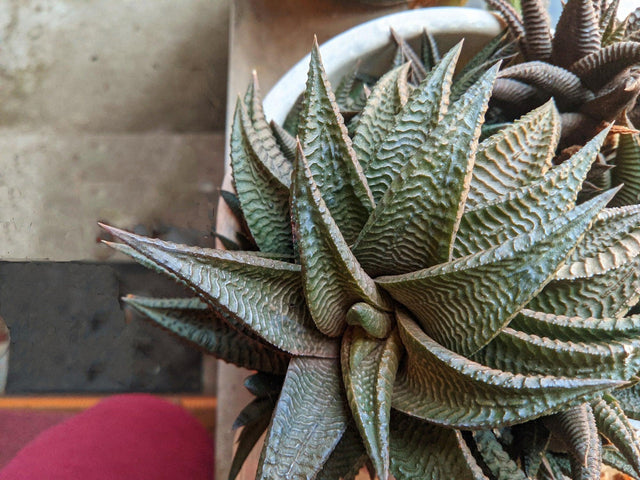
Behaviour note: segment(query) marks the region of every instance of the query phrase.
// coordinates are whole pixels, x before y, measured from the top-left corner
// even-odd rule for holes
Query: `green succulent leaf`
[[[372,90],[366,105],[362,113],[353,137],[353,148],[363,169],[367,169],[368,161],[382,141],[394,127],[396,115],[406,103],[409,95],[407,77],[410,65],[405,64],[385,74],[375,85]]]
[[[391,471],[396,480],[431,479],[487,480],[481,469],[477,464],[459,431],[438,426],[404,414],[392,409],[391,416],[390,445]]]
[[[316,184],[301,148],[299,148],[292,195],[293,221],[295,228],[304,284],[304,291],[311,314],[319,330],[330,336],[338,336],[346,327],[346,316],[349,309],[355,302],[364,301],[382,308],[386,308],[387,303],[378,291],[374,282],[360,266],[347,244],[331,215]]]
[[[640,334],[640,316],[636,315],[614,318],[574,317],[538,312],[528,309],[522,309],[509,325],[514,329],[542,337],[546,337],[563,342],[590,342],[623,340]]]
[[[633,468],[626,460],[619,450],[618,450],[612,445],[604,445],[602,451],[602,457],[603,463],[625,474],[634,479],[638,480],[640,478]]]
[[[274,405],[272,403],[271,409],[262,411],[260,416],[244,426],[237,438],[235,451],[229,473],[228,480],[235,480],[241,470],[244,463],[255,446],[268,427],[270,423]]]
[[[220,359],[248,369],[254,369],[272,373],[285,373],[290,356],[246,335],[235,329],[225,320],[228,316],[222,311],[216,311],[197,298],[186,298],[160,299],[129,296],[123,298],[124,302],[162,327],[200,349]]]
[[[388,312],[381,311],[363,302],[359,302],[351,306],[347,314],[346,320],[349,325],[358,326],[362,327],[368,334],[377,339],[385,339],[390,335],[395,323],[395,320],[392,314]]]
[[[370,337],[365,331],[358,327],[350,327],[343,337],[341,360],[344,384],[348,401],[357,426],[379,478],[387,478],[389,474],[389,428],[392,392],[402,350],[399,338],[395,332],[384,341]]]
[[[398,61],[402,64],[408,62],[411,66],[411,82],[416,84],[423,81],[427,74],[428,70],[423,63],[422,58],[418,55],[404,38],[398,35],[394,29],[390,28],[391,33],[393,40],[398,44],[398,52],[396,55],[396,61]]]
[[[258,421],[266,415],[270,418],[275,407],[277,398],[261,397],[253,400],[247,405],[243,409],[239,414],[232,427],[234,430],[256,422]]]
[[[401,169],[360,233],[353,248],[354,253],[368,273],[374,276],[385,274],[400,274],[410,272],[448,261],[451,257],[454,239],[460,222],[471,177],[475,152],[482,122],[497,69],[495,66],[488,72],[454,104],[450,108],[416,152]]]
[[[546,223],[552,222],[558,217],[564,214],[575,205],[580,187],[586,178],[592,163],[595,159],[606,136],[607,130],[605,130],[569,159],[560,165],[550,170],[539,180],[515,192],[506,195],[500,199],[484,205],[479,205],[464,212],[454,247],[454,255],[459,258],[500,244],[518,235],[535,229]]]
[[[253,237],[261,251],[293,256],[293,250],[289,203],[289,188],[276,177],[272,173],[262,162],[253,146],[261,143],[249,139],[250,119],[242,104],[238,102],[236,107],[232,129],[231,142],[231,164],[233,169],[234,183],[243,212],[245,220]]]
[[[354,480],[360,469],[364,466],[368,459],[366,451],[358,431],[351,423],[347,428],[342,438],[314,480],[333,480],[337,479],[348,480]]]
[[[354,68],[340,80],[340,82],[336,88],[334,94],[336,103],[340,109],[348,108],[351,99],[350,97],[357,82],[359,69],[359,61]]]
[[[292,264],[260,257],[244,252],[227,252],[219,250],[184,246],[143,237],[110,227],[105,227],[110,232],[155,264],[177,276],[201,296],[207,303],[226,312],[270,344],[291,354],[333,358],[338,355],[337,343],[323,335],[316,329],[306,306],[302,289],[300,267]]]
[[[461,48],[460,43],[446,54],[436,67],[429,72],[421,84],[413,90],[407,102],[398,114],[392,131],[388,134],[375,153],[363,167],[374,199],[377,203],[389,188],[395,177],[394,172],[398,172],[413,156],[426,139],[430,132],[442,118],[447,109],[448,103],[448,95],[454,70]]]
[[[353,242],[373,209],[374,201],[357,159],[322,65],[317,43],[315,43],[312,51],[309,73],[299,129],[299,137],[312,174],[325,202],[347,243]]]
[[[544,426],[540,420],[535,420],[522,424],[513,426],[511,430],[518,453],[521,458],[522,468],[526,475],[530,478],[537,478],[542,466],[544,455],[550,443],[550,432]]]
[[[280,393],[284,379],[284,376],[280,375],[273,375],[260,371],[244,379],[244,385],[246,389],[256,397],[263,398],[267,397],[272,398],[276,398]]]
[[[640,335],[615,340],[586,342],[564,341],[529,334],[507,327],[486,346],[472,358],[490,367],[515,373],[527,374],[551,375],[582,378],[606,378],[622,380],[628,380],[636,374],[640,367]]]
[[[297,144],[296,138],[291,135],[290,133],[277,123],[272,120],[270,124],[273,134],[279,147],[283,154],[293,165]]]
[[[580,479],[599,479],[601,467],[601,445],[592,408],[589,404],[585,403],[564,410],[544,419],[546,427],[564,443],[571,457],[571,468],[573,476]]]
[[[612,206],[617,206],[637,204],[640,202],[640,134],[620,134],[614,162],[615,168],[611,171],[613,185],[623,185],[621,190],[612,202]]]
[[[640,420],[640,384],[636,384],[630,387],[612,392],[612,396],[614,397],[625,413],[626,416],[634,420]]]
[[[531,233],[523,234],[491,249],[438,266],[408,274],[377,278],[376,282],[415,315],[425,332],[445,347],[463,355],[471,355],[488,343],[542,288],[555,272],[588,227],[591,221],[611,197],[609,192],[578,206],[566,215],[549,224],[542,225]],[[503,281],[508,276],[509,282]]]
[[[566,469],[563,468],[565,463],[570,463],[566,459],[550,452],[546,452],[543,457],[542,467],[539,475],[541,479],[547,480],[572,480],[564,474],[566,473],[570,473],[570,465],[568,465]]]
[[[589,252],[579,243],[578,249],[580,257],[574,260],[575,256],[570,257],[565,265],[556,274],[556,280],[572,280],[578,278],[585,278],[605,274],[609,271],[617,269],[634,262],[640,253],[640,223],[638,223],[638,215],[633,215],[635,222],[635,228],[625,231],[621,228],[618,232],[613,233],[608,239],[602,239],[608,243],[597,245],[601,247],[595,251]],[[592,242],[591,248],[597,247]]]
[[[267,434],[265,445],[262,451],[257,479],[274,479],[293,480],[314,478],[337,446],[347,427],[349,415],[343,396],[339,363],[330,359],[297,357],[291,360],[280,398]]]
[[[479,144],[471,183],[466,208],[470,209],[499,200],[511,192],[538,180],[551,166],[551,161],[560,136],[560,123],[559,114],[553,102],[549,101],[542,106],[523,116]]]
[[[286,158],[279,147],[273,132],[265,117],[262,104],[262,100],[256,72],[252,72],[252,81],[249,86],[245,95],[244,104],[246,107],[249,121],[244,125],[246,134],[250,142],[252,148],[263,166],[267,168],[271,175],[277,179],[284,186],[289,187],[291,180],[291,174],[293,167],[291,161]]]
[[[504,449],[500,442],[491,430],[483,430],[472,433],[480,456],[496,480],[529,480],[526,475]]]
[[[425,29],[421,35],[421,60],[424,67],[427,72],[434,68],[440,59],[440,55],[438,46],[434,36]]]
[[[617,20],[617,13],[619,5],[619,0],[612,0],[600,15],[599,26],[602,39],[602,46],[612,43],[609,40],[613,32],[616,28]]]
[[[246,227],[246,223],[240,202],[236,193],[229,191],[225,190],[221,190],[220,195],[229,209],[240,225],[244,228]]]
[[[587,232],[574,251],[567,259],[567,264],[570,265],[584,258],[597,257],[602,253],[607,253],[610,248],[619,244],[619,248],[625,249],[631,243],[636,243],[634,236],[640,227],[640,205],[630,205],[617,208],[606,208],[598,214],[592,226]],[[609,260],[602,260],[603,265],[611,265],[616,263]],[[613,255],[614,259],[619,256]]]
[[[513,55],[513,48],[508,48],[511,41],[506,30],[496,36],[481,49],[455,76],[451,92],[452,99],[457,99],[475,83],[492,66],[498,61],[506,59]]]
[[[494,428],[522,422],[555,412],[602,391],[622,386],[625,382],[603,379],[586,379],[533,375],[521,375],[489,368],[447,349],[427,336],[408,315],[398,311],[397,316],[400,335],[409,356],[399,371],[394,391],[393,407],[404,412],[444,426],[468,429],[479,429]]]
[[[580,259],[567,264],[557,272],[556,277],[528,304],[528,308],[560,315],[585,317],[620,317],[626,314],[632,306],[637,303],[640,291],[640,255],[640,230],[635,229],[623,235],[613,235],[608,244],[601,245],[591,256],[585,255]],[[607,292],[606,296],[601,292]]]
[[[602,398],[596,399],[591,402],[597,427],[600,433],[610,441],[621,453],[629,464],[634,468],[636,475],[640,475],[640,442],[635,432],[622,408],[616,400],[608,394]]]

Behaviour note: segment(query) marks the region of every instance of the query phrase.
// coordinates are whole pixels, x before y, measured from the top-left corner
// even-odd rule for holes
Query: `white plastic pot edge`
[[[419,35],[425,28],[433,35],[461,32],[484,35],[497,35],[502,29],[501,23],[492,13],[483,10],[460,7],[436,7],[414,10],[409,10],[389,15],[363,23],[338,35],[321,45],[320,50],[325,68],[329,75],[331,81],[335,81],[349,70],[362,55],[388,45],[390,28],[394,29],[400,36],[408,38]],[[263,102],[265,113],[269,119],[282,123],[300,93],[304,90],[310,57],[308,54],[286,73],[274,86],[265,97]]]

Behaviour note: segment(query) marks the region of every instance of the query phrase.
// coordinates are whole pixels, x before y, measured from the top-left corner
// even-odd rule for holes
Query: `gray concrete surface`
[[[0,314],[9,320],[13,335],[9,388],[15,391],[83,391],[140,389],[180,391],[194,386],[184,379],[198,380],[198,387],[211,391],[216,376],[211,361],[201,368],[200,355],[192,352],[191,361],[185,362],[175,340],[145,324],[128,322],[117,300],[119,295],[136,289],[135,281],[127,283],[124,271],[113,273],[111,263],[122,258],[95,242],[101,234],[95,223],[99,220],[147,234],[200,245],[212,245],[210,233],[217,189],[222,179],[228,46],[229,0],[1,0],[0,9],[0,260],[17,261],[0,266]],[[144,343],[142,350],[153,349],[144,342],[157,342],[165,370],[175,368],[174,374],[155,377],[159,365],[140,355],[138,340]],[[148,272],[135,276],[144,286],[160,276]],[[101,311],[100,329],[92,331],[97,311]],[[129,289],[114,288],[124,283]],[[91,261],[83,264],[66,261]],[[38,280],[42,274],[49,282]]]
[[[223,0],[4,0],[0,4],[0,82],[0,126],[23,127],[28,129],[49,128],[74,132],[115,133],[156,130],[175,131],[209,131],[224,128],[228,23],[228,2]]]
[[[131,311],[122,311],[118,298],[127,293],[151,296],[183,296],[189,294],[168,279],[158,276],[136,264],[112,262],[108,264],[33,262],[0,262],[0,303],[3,317],[11,332],[10,365],[7,386],[7,394],[88,392],[101,393],[137,391],[158,392],[201,392],[201,357],[199,353],[146,321]]]
[[[80,134],[48,132],[16,132],[0,129],[0,244],[0,258],[4,260],[108,260],[113,254],[113,250],[95,243],[100,231],[97,225],[98,220],[127,229],[142,228],[143,233],[151,233],[163,225],[191,231],[189,241],[203,245],[210,241],[213,209],[222,175],[221,165],[224,140],[222,133],[190,133],[156,132],[129,134]]]
[[[123,227],[169,225],[205,236],[211,223],[211,210],[222,173],[224,142],[222,131],[225,121],[229,1],[223,0],[5,0],[0,2],[0,197],[0,258],[6,260],[101,260],[108,255],[95,247],[98,219]]]

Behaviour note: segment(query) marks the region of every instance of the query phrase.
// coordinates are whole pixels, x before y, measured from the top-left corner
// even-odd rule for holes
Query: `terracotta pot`
[[[367,22],[338,35],[322,45],[320,49],[324,65],[330,80],[334,85],[353,68],[357,60],[361,60],[362,70],[374,74],[382,74],[394,55],[395,47],[390,40],[390,27],[404,38],[418,40],[425,28],[436,37],[441,52],[445,52],[464,37],[465,43],[459,63],[463,64],[502,29],[502,24],[495,16],[483,10],[455,7],[439,7],[434,8],[403,11]],[[267,118],[281,124],[305,85],[309,60],[308,54],[288,71],[275,85],[264,98],[264,107]],[[230,384],[229,367],[224,366],[224,375],[218,375],[218,397],[236,403],[246,403],[247,395],[241,385],[242,374],[234,374],[239,384]],[[217,224],[218,232],[230,237],[237,226],[224,205],[218,209]],[[259,452],[256,448],[238,478],[244,480],[254,479]],[[217,444],[215,456],[226,464],[231,453],[231,446]],[[218,415],[218,428],[228,428],[230,418],[222,418]],[[224,184],[226,189],[230,184],[231,171],[226,171]],[[225,478],[228,472],[216,472]]]

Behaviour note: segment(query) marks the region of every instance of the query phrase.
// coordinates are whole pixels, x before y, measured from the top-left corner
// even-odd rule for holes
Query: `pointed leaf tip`
[[[247,252],[235,252],[186,246],[140,236],[112,228],[114,234],[138,253],[135,259],[145,264],[154,265],[163,272],[180,280],[214,307],[222,309],[238,322],[268,343],[294,355],[307,355],[317,357],[334,358],[338,355],[336,342],[328,338],[316,329],[305,303],[300,277],[300,266],[286,262],[257,256]]]

